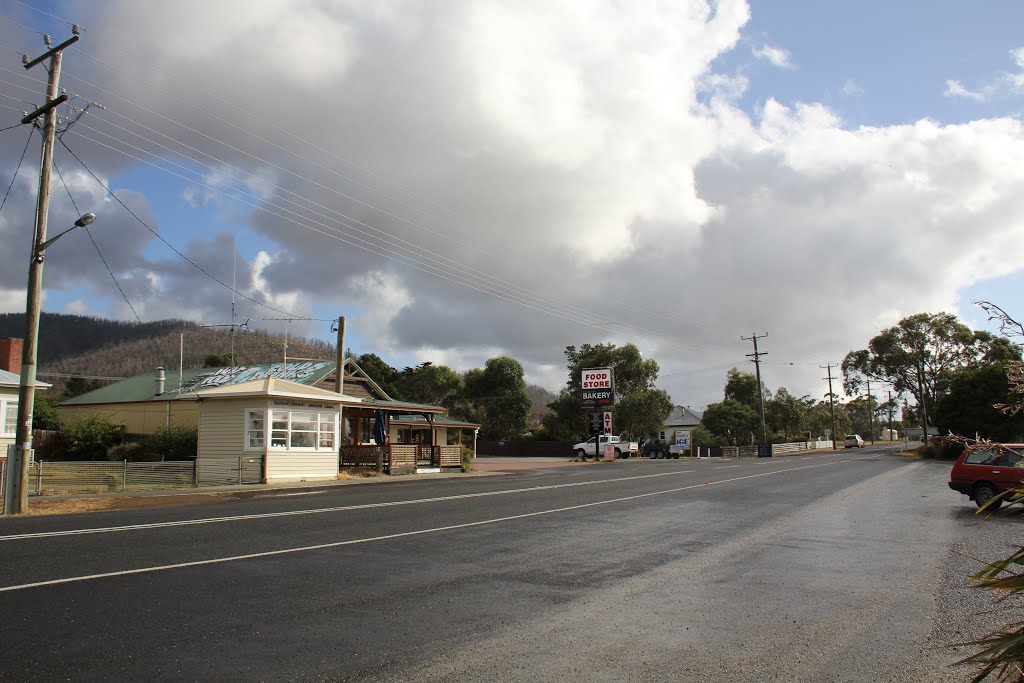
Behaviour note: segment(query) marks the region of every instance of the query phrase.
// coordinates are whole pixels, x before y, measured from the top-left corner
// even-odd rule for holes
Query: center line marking
[[[724,480],[689,485],[666,490],[646,493],[600,501],[478,521],[344,541],[338,541],[307,546],[163,565],[78,576],[0,587],[0,593],[85,581],[217,564],[348,546],[469,528],[572,511],[668,494],[749,479],[782,474],[788,472],[846,463],[871,458],[850,458],[852,459],[804,466],[778,471],[747,475]]]

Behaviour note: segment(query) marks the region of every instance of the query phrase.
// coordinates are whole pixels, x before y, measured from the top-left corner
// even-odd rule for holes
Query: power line
[[[134,218],[162,242],[183,259],[212,280],[225,287],[234,291],[231,287],[214,276],[194,261],[185,255],[172,245],[125,204],[81,159],[63,140],[58,140],[61,144],[79,163],[94,180],[119,204]],[[242,293],[235,291],[238,295],[260,306],[284,315],[296,315],[286,311],[272,307]]]
[[[5,193],[2,201],[0,201],[0,211],[1,213],[12,189],[25,157],[34,132],[34,127],[30,127],[29,135],[15,171],[11,181]],[[25,124],[17,124],[21,126]]]
[[[465,276],[457,274],[452,277],[450,272],[439,266],[419,260],[416,254],[402,254],[375,243],[346,233],[338,234],[338,229],[292,211],[262,200],[258,203],[246,201],[224,190],[182,175],[76,131],[80,138],[116,152],[181,179],[201,185],[218,194],[276,217],[325,236],[330,237],[377,255],[397,260],[416,269],[440,278],[527,308],[613,333],[631,333],[662,341],[692,350],[714,350],[722,347],[674,337],[623,322],[597,318],[589,320],[582,318],[578,315],[566,314],[551,310],[552,304],[531,304],[499,290],[492,285],[467,282]],[[274,208],[298,216],[309,223],[269,210],[268,204]],[[325,232],[309,222],[335,232]],[[238,191],[257,199],[253,194]],[[239,293],[242,297],[253,300],[243,294]],[[159,237],[147,224],[148,229]],[[287,311],[276,311],[288,315]]]

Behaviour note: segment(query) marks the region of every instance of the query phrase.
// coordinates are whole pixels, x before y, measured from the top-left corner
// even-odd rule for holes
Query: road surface
[[[390,483],[319,491],[270,492],[242,502],[0,520],[0,681],[62,680],[621,681],[793,681],[969,680],[968,672],[944,668],[957,654],[938,647],[985,624],[964,622],[962,611],[979,612],[977,600],[959,588],[969,568],[951,549],[991,552],[1022,536],[1019,516],[980,523],[965,499],[947,488],[948,464],[900,458],[882,447],[760,460],[632,460],[480,478]]]

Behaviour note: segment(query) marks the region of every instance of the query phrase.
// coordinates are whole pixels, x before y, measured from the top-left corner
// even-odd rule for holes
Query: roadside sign
[[[603,433],[606,435],[612,435],[612,412],[603,412]]]
[[[614,404],[614,391],[610,389],[582,389],[581,395],[581,399],[583,407],[594,408],[606,406],[610,406]]]
[[[689,449],[691,445],[691,430],[675,430],[675,445],[687,449]]]
[[[615,458],[615,445],[611,443],[606,443],[604,447],[604,461],[613,461]]]
[[[584,390],[591,389],[604,389],[611,390],[614,388],[613,379],[613,371],[609,368],[599,368],[595,369],[585,369],[582,371],[581,386]]]

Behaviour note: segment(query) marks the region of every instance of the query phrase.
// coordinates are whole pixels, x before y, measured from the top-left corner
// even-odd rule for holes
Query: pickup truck
[[[622,441],[619,436],[609,435],[611,436],[602,435],[593,437],[586,441],[578,443],[573,446],[574,457],[578,460],[585,460],[592,457],[603,458],[605,444],[614,444],[616,458],[627,458],[639,452],[639,442],[627,441]]]

